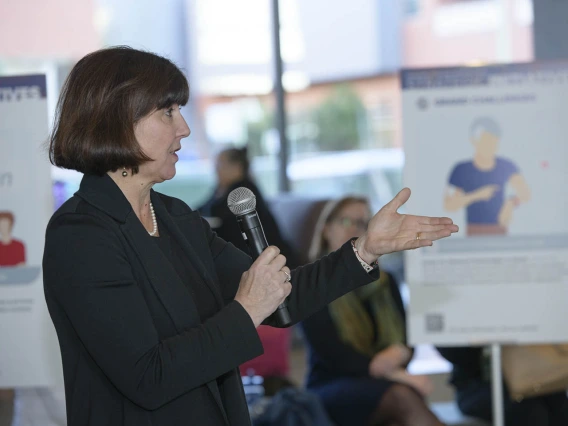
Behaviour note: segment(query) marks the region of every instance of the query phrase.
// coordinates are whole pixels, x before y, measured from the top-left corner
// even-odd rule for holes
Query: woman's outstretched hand
[[[399,251],[414,249],[432,245],[435,240],[447,237],[458,231],[458,226],[453,223],[452,219],[445,217],[435,217],[408,215],[398,213],[398,209],[408,201],[411,192],[409,188],[404,188],[387,204],[377,212],[370,222],[366,233],[358,239],[355,243],[361,257],[369,263],[374,262],[381,255]]]

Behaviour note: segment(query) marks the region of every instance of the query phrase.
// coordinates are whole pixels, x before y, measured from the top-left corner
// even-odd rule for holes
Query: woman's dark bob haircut
[[[59,167],[76,170],[83,173],[100,175],[125,167],[137,172],[140,165],[151,160],[142,151],[135,137],[134,130],[135,124],[152,111],[169,107],[175,104],[185,105],[189,97],[189,88],[187,80],[180,70],[169,60],[152,53],[137,50],[124,46],[120,46],[96,51],[85,56],[75,65],[65,82],[58,102],[53,132],[50,137],[49,156],[51,163]]]

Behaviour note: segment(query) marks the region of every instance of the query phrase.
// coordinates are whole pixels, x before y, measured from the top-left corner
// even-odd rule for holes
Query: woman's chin
[[[159,183],[170,180],[174,178],[176,174],[176,172],[175,167],[172,171],[168,171],[160,174],[154,181],[154,182],[158,184]]]
[[[174,178],[176,174],[176,170],[174,166],[173,170],[166,174],[164,180],[170,180]]]

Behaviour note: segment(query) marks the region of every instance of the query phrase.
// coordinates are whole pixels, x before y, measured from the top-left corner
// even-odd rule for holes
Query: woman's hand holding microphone
[[[240,303],[250,316],[256,328],[282,304],[291,291],[292,287],[290,283],[291,276],[290,269],[286,266],[286,258],[280,254],[280,250],[274,246],[269,246],[264,250],[254,262],[248,271],[243,273],[235,299],[236,301]]]

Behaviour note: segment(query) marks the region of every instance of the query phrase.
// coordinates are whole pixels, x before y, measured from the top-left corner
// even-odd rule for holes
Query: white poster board
[[[427,215],[451,217],[460,227],[460,232],[450,238],[434,243],[433,247],[406,253],[406,277],[410,288],[409,337],[412,344],[463,345],[480,343],[531,343],[568,341],[567,313],[568,309],[568,62],[542,64],[534,63],[497,66],[412,70],[402,71],[404,144],[406,157],[405,182],[413,191],[407,210]]]
[[[41,268],[46,225],[53,211],[50,170],[45,144],[48,134],[48,111],[46,95],[46,79],[44,75],[0,77],[0,388],[52,385],[61,379],[61,364],[56,335],[46,307],[43,289]]]

